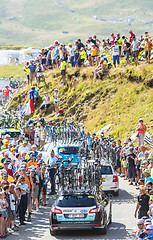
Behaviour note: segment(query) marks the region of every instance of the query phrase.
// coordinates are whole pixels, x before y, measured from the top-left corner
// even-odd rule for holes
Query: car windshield
[[[61,147],[59,148],[58,149],[58,153],[61,154],[68,154],[69,155],[74,154],[74,155],[79,153],[79,148],[77,147]]]
[[[111,166],[101,166],[101,173],[102,175],[105,174],[109,175],[110,173],[110,175],[113,174]]]
[[[12,138],[16,137],[14,136],[18,136],[22,133],[20,132],[9,132],[4,134],[9,134],[11,137]],[[2,134],[2,137],[6,136]]]
[[[60,196],[58,200],[57,205],[59,207],[88,207],[97,206],[95,198],[93,195],[77,195],[73,196],[67,195],[69,196]]]

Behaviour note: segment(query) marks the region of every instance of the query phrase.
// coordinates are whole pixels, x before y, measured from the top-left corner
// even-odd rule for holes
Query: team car
[[[112,207],[111,202],[108,196],[104,197],[99,203],[97,195],[96,194],[88,193],[78,193],[74,192],[76,193],[61,193],[56,201],[52,207],[50,213],[50,234],[53,235],[57,234],[59,230],[74,229],[98,229],[104,234],[106,234],[108,224],[111,223],[112,219]]]
[[[120,195],[119,194],[119,181],[118,177],[113,168],[112,164],[108,162],[109,163],[103,162],[105,163],[101,164],[101,180],[100,178],[101,183],[101,187],[103,191],[112,193],[116,196]]]

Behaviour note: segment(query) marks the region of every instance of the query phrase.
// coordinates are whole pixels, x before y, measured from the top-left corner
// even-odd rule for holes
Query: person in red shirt
[[[111,46],[114,45],[114,44],[116,37],[115,38],[114,33],[111,33],[111,38],[112,36],[111,42]]]
[[[136,129],[138,133],[138,140],[139,146],[144,145],[144,140],[146,129],[146,124],[145,126],[142,118],[139,119],[139,124],[137,125],[137,129]]]
[[[132,41],[132,38],[136,36],[135,35],[132,31],[133,30],[129,30],[129,35],[130,33],[129,39],[129,43],[133,42]]]
[[[5,104],[6,104],[9,98],[9,94],[11,91],[11,93],[13,92],[9,89],[9,85],[8,87],[7,85],[3,91],[3,93],[5,100]]]

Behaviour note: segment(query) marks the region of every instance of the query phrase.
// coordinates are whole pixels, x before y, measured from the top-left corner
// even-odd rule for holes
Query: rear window
[[[82,196],[78,195],[80,196],[60,196],[58,200],[57,205],[59,207],[86,207],[97,206],[96,201],[94,196],[90,195],[86,196],[87,195],[80,195]]]
[[[102,175],[105,174],[109,175],[110,173],[110,175],[113,174],[111,166],[101,166],[101,173]]]
[[[79,148],[77,147],[60,147],[62,148],[58,148],[58,153],[61,154],[68,154],[69,155],[74,154],[75,155],[79,153]]]

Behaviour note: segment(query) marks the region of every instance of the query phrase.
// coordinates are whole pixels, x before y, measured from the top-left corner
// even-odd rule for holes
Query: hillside
[[[94,1],[90,0],[79,1],[71,0],[36,0],[38,2],[26,0],[8,0],[10,1],[0,0],[0,44],[11,44],[39,46],[47,46],[56,39],[60,40],[62,42],[66,42],[73,41],[79,37],[84,40],[90,35],[97,34],[100,39],[104,37],[109,36],[111,32],[119,32],[123,34],[128,34],[129,27],[133,29],[137,35],[144,34],[144,31],[148,30],[152,35],[153,31],[153,1],[149,0],[139,0],[134,1],[130,0],[102,0],[104,1],[98,0]]]
[[[40,97],[35,114],[33,117],[35,119],[39,117],[39,108],[41,104],[44,91],[48,91],[51,101],[51,105],[45,117],[46,120],[58,120],[62,121],[65,118],[79,122],[84,122],[86,130],[93,132],[110,123],[113,125],[107,134],[112,134],[117,138],[123,139],[130,134],[135,128],[140,117],[143,117],[149,131],[150,131],[150,127],[153,122],[153,103],[152,105],[153,97],[153,90],[152,65],[142,65],[136,67],[132,66],[128,67],[121,67],[117,69],[112,69],[104,76],[102,80],[98,80],[94,83],[92,83],[93,73],[92,74],[93,68],[89,68],[68,70],[67,83],[69,83],[72,76],[75,75],[79,82],[77,86],[68,91],[68,86],[63,87],[60,84],[61,79],[60,72],[55,70],[50,71],[49,75],[46,79],[47,84],[45,85],[41,82],[39,93],[40,91]],[[12,103],[9,107],[16,109],[19,108],[19,102],[21,102],[22,107],[28,100],[27,92],[30,87],[25,87],[15,96]],[[55,116],[53,101],[53,97],[54,89],[58,87],[61,98],[60,101],[60,110],[64,109],[64,116],[57,118]]]

